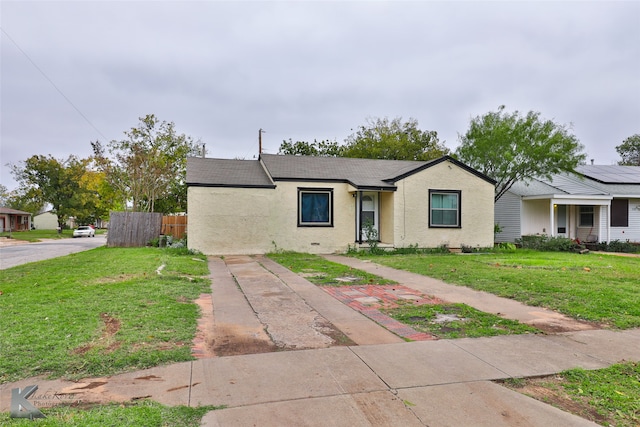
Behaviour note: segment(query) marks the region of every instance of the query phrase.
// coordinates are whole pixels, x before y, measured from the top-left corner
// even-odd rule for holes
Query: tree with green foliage
[[[459,138],[461,143],[455,154],[459,160],[496,180],[495,201],[499,200],[517,181],[526,181],[536,177],[542,177],[550,179],[553,174],[564,172],[571,172],[586,159],[582,146],[576,136],[571,133],[568,127],[540,117],[540,113],[531,111],[523,116],[517,111],[511,113],[505,112],[505,106],[500,106],[497,111],[472,118],[467,132]]]
[[[0,184],[0,206],[7,206],[8,196],[9,198],[9,192],[6,186]]]
[[[616,150],[620,156],[622,160],[618,162],[619,165],[640,166],[640,134],[634,134],[624,140],[622,144],[618,146],[616,146]]]
[[[401,118],[390,120],[386,118],[369,119],[366,125],[360,126],[357,131],[346,139],[342,155],[346,157],[397,160],[418,160],[422,161],[435,159],[449,154],[449,150],[438,139],[437,132],[420,130],[416,119],[410,118],[407,122],[403,122]]]
[[[449,149],[439,142],[436,131],[423,131],[419,129],[417,120],[413,119],[403,122],[401,118],[390,120],[388,118],[374,119],[369,118],[366,125],[360,126],[356,132],[351,135],[345,140],[345,144],[341,145],[336,141],[315,141],[311,143],[303,141],[283,141],[277,154],[340,157],[403,160],[433,160],[449,153]]]
[[[51,212],[57,216],[59,227],[63,226],[69,217],[75,216],[85,208],[86,201],[92,197],[86,188],[81,185],[82,179],[87,170],[88,160],[79,159],[74,156],[70,156],[65,160],[60,160],[51,156],[35,155],[18,165],[11,165],[12,173],[19,185],[21,191],[15,195],[14,202],[22,204],[22,209],[33,213],[37,213],[34,209],[39,210],[46,205],[52,205]]]
[[[171,213],[186,210],[186,158],[190,155],[197,155],[201,150],[191,137],[176,133],[174,122],[161,121],[152,114],[141,118],[137,127],[125,132],[126,139],[110,141],[105,149],[99,141],[91,143],[96,161],[100,171],[104,172],[107,182],[118,192],[124,206],[131,203],[134,211]]]
[[[298,141],[294,142],[290,138],[287,142],[285,139],[279,148],[278,154],[291,155],[317,156],[330,157],[341,157],[343,148],[337,141],[332,141],[326,140],[318,141],[314,139],[313,144],[305,141]]]

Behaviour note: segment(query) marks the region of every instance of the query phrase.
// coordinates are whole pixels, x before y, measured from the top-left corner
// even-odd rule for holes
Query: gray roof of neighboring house
[[[530,181],[528,186],[522,182],[517,182],[509,191],[520,196],[535,196],[559,194],[593,196],[600,195],[623,196],[640,196],[640,167],[630,166],[615,166],[582,165],[577,168],[577,174],[561,174],[553,175],[552,179],[538,178]]]
[[[335,157],[295,156],[262,154],[261,159],[264,166],[257,160],[240,160],[193,158],[187,159],[187,184],[203,186],[266,187],[274,187],[273,181],[346,182],[360,189],[381,189],[396,190],[394,183],[403,178],[446,160],[450,161],[493,184],[491,179],[471,168],[447,156],[431,161],[414,161],[392,160],[362,159]]]
[[[576,168],[576,171],[586,177],[604,184],[640,184],[640,166],[607,165],[581,165]]]
[[[14,209],[7,207],[2,206],[1,208],[0,206],[0,214],[20,215],[31,215],[31,213]]]
[[[552,179],[540,178],[534,179],[526,183],[521,181],[516,183],[509,191],[520,196],[526,196],[557,195],[561,194],[568,195],[606,195],[609,194],[594,187],[578,176],[560,175],[554,175]]]

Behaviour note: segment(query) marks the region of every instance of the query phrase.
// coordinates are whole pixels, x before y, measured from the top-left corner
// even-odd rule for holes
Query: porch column
[[[551,237],[555,237],[556,233],[555,227],[554,208],[554,200],[550,198],[550,231],[549,236]]]
[[[610,238],[611,218],[611,202],[610,200],[607,204],[607,217],[606,221],[607,235],[607,241],[606,239],[607,244],[610,243]]]

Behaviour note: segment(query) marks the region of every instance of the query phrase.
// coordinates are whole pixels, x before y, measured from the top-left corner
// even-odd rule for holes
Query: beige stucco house
[[[488,247],[493,245],[494,213],[493,205],[494,181],[475,170],[448,156],[428,162],[275,155],[262,154],[257,161],[189,157],[187,165],[188,205],[188,247],[209,254],[253,254],[281,250],[315,253],[343,252],[367,243],[366,230],[375,230],[380,246],[398,248],[412,246],[430,248],[446,245],[451,248],[470,247]]]

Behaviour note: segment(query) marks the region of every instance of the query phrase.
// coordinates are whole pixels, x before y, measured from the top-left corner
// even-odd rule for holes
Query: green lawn
[[[16,240],[22,240],[30,242],[37,242],[43,239],[50,239],[73,238],[73,230],[66,229],[59,233],[55,230],[35,230],[15,232],[4,232],[0,233],[0,237],[9,237]],[[108,231],[104,229],[95,229],[96,235],[103,234]]]
[[[202,417],[208,412],[220,408],[211,406],[193,407],[180,406],[169,407],[150,401],[139,401],[134,403],[122,404],[94,405],[87,407],[70,407],[64,405],[42,410],[46,418],[36,419],[32,421],[27,419],[11,419],[9,413],[0,413],[0,425],[50,427],[101,427],[105,426],[116,427],[142,426],[149,427],[196,427],[200,425]]]
[[[448,283],[462,285],[520,301],[529,305],[547,307],[575,318],[602,323],[608,326],[625,329],[640,326],[640,258],[590,253],[586,254],[519,250],[511,252],[501,252],[481,254],[423,254],[383,255],[357,254],[362,258],[384,265],[440,279]]]
[[[396,282],[382,278],[378,276],[337,263],[329,261],[317,255],[296,252],[282,251],[268,254],[268,257],[292,271],[302,275],[309,281],[318,285],[329,286],[361,285],[370,284],[395,284]],[[341,281],[341,279],[348,279],[348,281]]]
[[[46,261],[28,264],[0,271],[0,384],[38,375],[71,378],[108,375],[174,362],[192,360],[190,345],[196,330],[199,309],[193,302],[200,294],[210,292],[209,280],[202,277],[209,272],[203,256],[179,255],[176,250],[153,248],[100,248]],[[165,266],[160,276],[156,271],[161,265]]]
[[[628,427],[637,427],[640,423],[640,363],[634,362],[625,362],[602,369],[596,370],[573,369],[552,376],[499,381],[505,386],[605,426]]]

